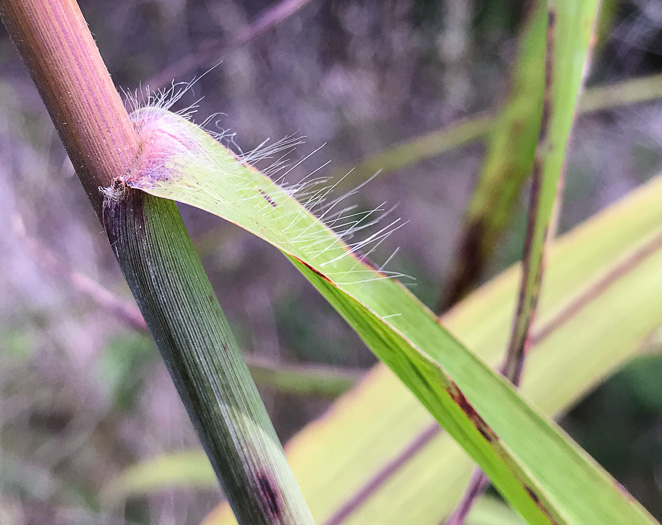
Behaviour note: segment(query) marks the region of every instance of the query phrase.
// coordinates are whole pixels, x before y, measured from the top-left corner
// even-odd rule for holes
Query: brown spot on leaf
[[[259,488],[259,494],[266,505],[271,515],[276,518],[280,517],[282,510],[282,499],[278,489],[266,474],[260,474],[257,479]]]
[[[480,415],[479,415],[454,382],[451,386],[448,390],[448,393],[456,404],[460,407],[484,438],[489,442],[495,442],[500,440],[496,434]]]
[[[326,281],[335,286],[335,283],[325,275],[321,272],[306,262],[301,259],[297,257],[292,255],[293,258],[317,275]]]
[[[263,190],[262,189],[258,189],[259,192],[262,196],[271,206],[275,208],[277,205],[275,201]]]
[[[545,506],[540,499],[538,495],[532,488],[527,485],[523,487],[531,499],[539,509],[553,525],[557,525],[559,523]]]
[[[524,488],[529,496],[537,505],[540,503],[540,499],[533,489],[529,486],[525,486]]]

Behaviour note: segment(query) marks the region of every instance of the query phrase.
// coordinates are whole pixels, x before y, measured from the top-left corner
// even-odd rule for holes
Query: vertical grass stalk
[[[136,190],[125,189],[116,197],[106,199],[103,215],[105,229],[126,279],[160,351],[239,523],[311,523],[312,519],[284,456],[282,449],[250,374],[174,203],[148,195]]]
[[[449,272],[443,295],[437,307],[437,313],[442,314],[472,290],[480,278],[497,245],[498,240],[518,208],[518,199],[524,185],[530,176],[533,165],[543,106],[544,72],[541,67],[545,57],[545,30],[547,14],[546,1],[537,0],[528,4],[520,39],[518,57],[513,65],[510,81],[510,94],[504,102],[488,138],[486,155],[477,186],[464,218],[464,223],[457,242],[455,260]]]

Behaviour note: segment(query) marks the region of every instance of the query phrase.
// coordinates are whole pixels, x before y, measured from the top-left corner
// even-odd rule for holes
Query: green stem
[[[475,286],[492,254],[500,236],[518,206],[519,195],[532,170],[541,121],[545,75],[541,65],[545,59],[546,1],[529,2],[529,9],[522,29],[517,60],[513,64],[510,82],[510,93],[501,108],[488,138],[485,158],[478,181],[465,215],[463,226],[456,244],[454,261],[443,287],[442,299],[437,306],[437,314],[443,313],[464,297]]]
[[[126,188],[118,199],[105,199],[103,218],[108,237],[129,285],[167,366],[238,521],[245,524],[312,523],[312,518],[285,458],[284,453],[218,302],[174,203]]]

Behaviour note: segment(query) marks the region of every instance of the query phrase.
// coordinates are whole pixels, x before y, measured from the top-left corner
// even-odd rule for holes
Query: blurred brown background
[[[132,300],[103,234],[27,73],[4,30],[0,32],[0,456],[0,523],[197,523],[220,497],[217,491],[171,490],[109,510],[99,496],[104,485],[126,466],[146,457],[198,444],[168,376],[152,343],[73,286],[63,267],[84,274],[128,301]],[[400,142],[493,107],[506,92],[508,68],[513,57],[523,4],[514,0],[309,0],[297,13],[241,46],[236,44],[244,32],[275,0],[125,0],[121,2],[82,0],[81,6],[117,86],[131,90],[159,79],[170,65],[210,47],[216,51],[197,68],[181,71],[176,80],[189,81],[223,59],[177,104],[179,109],[199,99],[198,122],[216,111],[218,127],[236,132],[235,145],[245,151],[267,139],[302,134],[307,141],[291,156],[293,163],[324,143],[323,148],[291,173],[295,181],[330,160],[322,175]],[[351,369],[368,368],[375,360],[355,335],[279,253],[254,237],[201,212],[181,209],[242,349],[271,361],[324,363]],[[482,145],[475,144],[373,180],[351,201],[366,210],[388,201],[408,224],[388,239],[377,261],[401,247],[390,267],[413,276],[408,285],[426,304],[435,305],[453,254],[453,244],[482,160]],[[582,445],[628,486],[658,517],[662,517],[662,387],[658,384],[662,363],[656,360],[630,366],[571,413],[565,424]],[[662,170],[662,103],[647,103],[582,117],[574,130],[560,229],[568,229]],[[652,0],[604,1],[607,15],[588,83],[607,83],[662,70],[662,3]],[[287,395],[263,387],[265,401],[284,440],[331,403],[328,398]],[[491,276],[520,257],[524,226],[521,210],[490,268]],[[53,267],[51,253],[63,264]]]

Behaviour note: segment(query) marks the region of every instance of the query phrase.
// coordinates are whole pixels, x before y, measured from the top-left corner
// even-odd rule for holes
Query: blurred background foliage
[[[0,36],[0,244],[0,523],[198,523],[220,498],[218,491],[171,490],[109,508],[102,489],[121,470],[143,458],[198,445],[194,433],[163,365],[151,341],[80,290],[70,272],[78,272],[127,300],[131,299],[109,247],[35,89],[3,29]],[[403,141],[493,108],[507,94],[509,65],[514,57],[524,3],[511,0],[311,0],[279,25],[240,45],[244,30],[275,0],[124,0],[118,3],[82,0],[81,6],[117,85],[129,90],[171,82],[167,69],[209,49],[215,50],[198,68],[177,70],[176,80],[187,81],[223,60],[196,84],[178,107],[199,101],[198,120],[220,111],[212,125],[235,132],[234,147],[246,151],[268,138],[277,139],[293,134],[306,135],[306,143],[290,156],[292,163],[304,160],[289,177],[299,179],[331,160],[322,176]],[[343,367],[351,378],[374,363],[373,356],[331,308],[277,251],[231,225],[191,209],[181,210],[242,348],[261,362],[289,364],[310,363]],[[477,142],[375,179],[351,199],[362,209],[398,203],[397,214],[410,223],[390,237],[381,257],[401,247],[390,266],[414,277],[407,284],[427,305],[434,306],[454,255],[454,243],[482,161],[483,144]],[[563,421],[569,432],[658,517],[662,519],[662,360],[654,352],[632,363],[583,401]],[[662,170],[662,103],[649,102],[583,116],[577,121],[569,156],[560,231],[565,231]],[[653,0],[605,0],[588,86],[662,71],[662,4]],[[330,395],[297,395],[264,385],[260,391],[283,441],[330,406]],[[523,204],[489,265],[486,279],[520,258],[525,224]],[[321,151],[302,159],[323,143]]]

